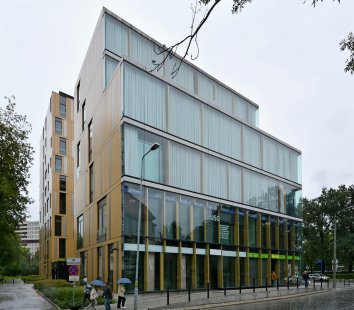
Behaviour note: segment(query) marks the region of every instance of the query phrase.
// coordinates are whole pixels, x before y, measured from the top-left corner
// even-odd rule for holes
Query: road
[[[25,284],[16,279],[14,284],[6,284],[0,285],[0,310],[24,309],[29,310],[56,310],[56,308],[54,307],[37,293],[32,288],[33,284]]]
[[[222,308],[229,310],[233,309],[242,310],[281,310],[320,309],[322,310],[327,309],[338,309],[345,310],[354,309],[354,288],[349,288],[347,289],[339,289],[336,291],[328,291],[316,294],[306,296],[290,298],[278,300],[274,300],[263,302],[253,303],[241,305],[236,305],[224,307]]]

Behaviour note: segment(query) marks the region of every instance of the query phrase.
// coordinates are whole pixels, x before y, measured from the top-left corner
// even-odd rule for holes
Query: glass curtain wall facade
[[[93,266],[93,271],[88,270],[88,275],[109,278],[114,283],[118,277],[135,278],[136,249],[139,242],[139,290],[152,291],[210,287],[214,288],[250,286],[254,280],[257,286],[264,285],[274,269],[281,280],[296,273],[301,263],[302,214],[299,205],[301,194],[301,151],[258,129],[258,105],[191,64],[183,61],[177,76],[172,79],[170,73],[177,59],[167,59],[161,71],[151,71],[154,62],[162,61],[163,55],[157,55],[154,51],[159,43],[104,8],[82,72],[78,80],[76,98],[85,103],[85,115],[88,125],[75,134],[75,145],[81,142],[80,156],[84,159],[76,180],[77,222],[76,234],[82,241],[77,248],[78,254],[85,259],[85,266]],[[160,146],[145,157],[142,171],[143,187],[142,194],[139,189],[142,157],[156,141]],[[137,236],[139,200],[142,196],[141,236]],[[88,237],[89,223],[97,226],[100,235]],[[99,46],[104,46],[103,58],[98,59],[96,55],[102,55]],[[87,194],[81,189],[88,184]],[[83,113],[77,112],[77,120]],[[108,115],[102,106],[109,109]]]

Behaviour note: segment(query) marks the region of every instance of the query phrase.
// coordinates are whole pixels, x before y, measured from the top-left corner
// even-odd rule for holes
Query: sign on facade
[[[81,259],[80,257],[78,258],[67,258],[67,265],[80,265],[81,263]]]

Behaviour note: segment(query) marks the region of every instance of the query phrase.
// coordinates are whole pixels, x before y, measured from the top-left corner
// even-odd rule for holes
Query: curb
[[[39,291],[34,288],[34,285],[32,288],[43,298],[58,310],[62,310],[62,308],[61,308],[52,301]]]

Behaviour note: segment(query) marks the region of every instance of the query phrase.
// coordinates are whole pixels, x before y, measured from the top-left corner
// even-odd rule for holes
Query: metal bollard
[[[191,299],[191,294],[190,285],[188,285],[188,300],[190,303]]]
[[[14,277],[13,279],[13,286],[14,284]]]
[[[266,278],[265,283],[266,291],[268,291],[268,285],[267,280]]]
[[[321,286],[322,289],[322,285],[323,281],[322,276],[320,280]]]
[[[207,297],[209,300],[209,283],[207,283]]]
[[[327,282],[327,286],[329,289],[329,278]]]
[[[287,288],[289,291],[290,279],[288,276],[287,283]]]
[[[349,278],[348,286],[350,287],[350,280]]]
[[[226,296],[226,286],[224,286],[224,296]]]
[[[241,295],[241,282],[239,288],[239,292]]]
[[[255,279],[253,277],[253,293],[255,293]]]
[[[344,288],[345,286],[345,278],[344,280]]]
[[[299,280],[297,276],[297,290],[299,287]]]
[[[169,287],[167,287],[167,305],[169,305]]]
[[[313,280],[313,288],[315,288],[315,284],[316,280],[314,278]]]

